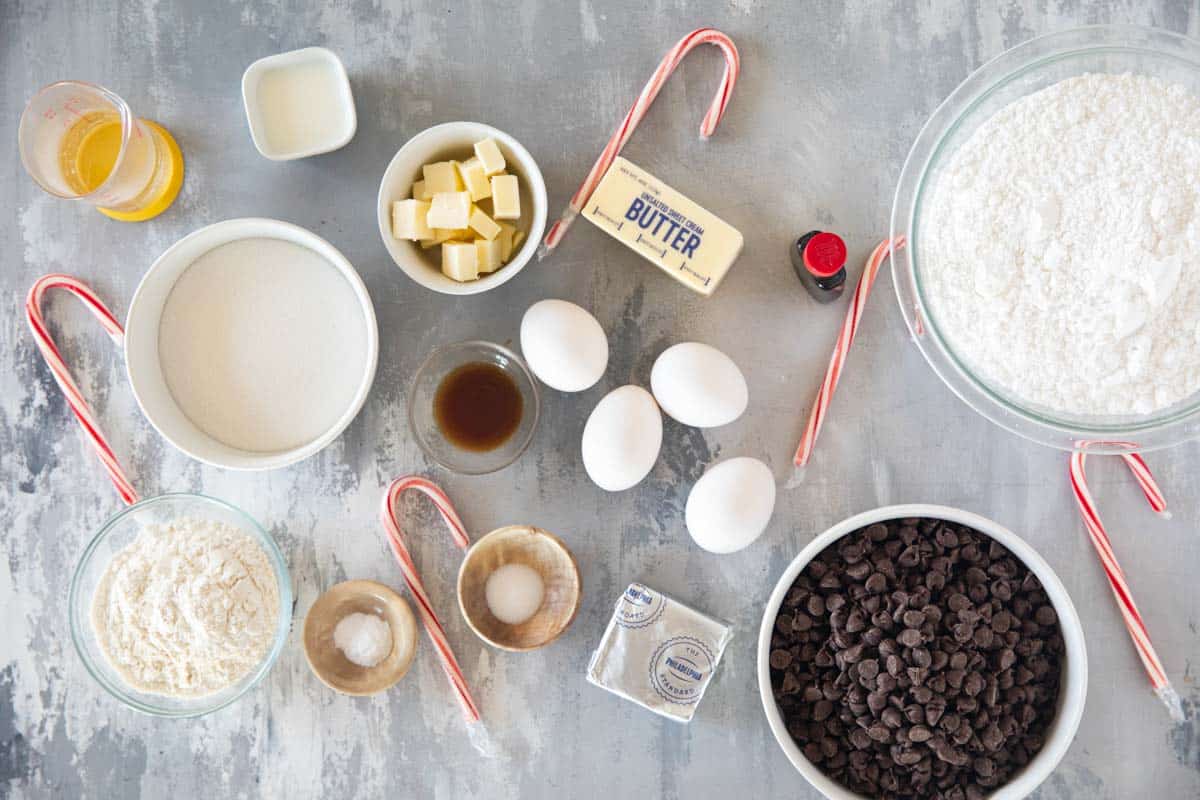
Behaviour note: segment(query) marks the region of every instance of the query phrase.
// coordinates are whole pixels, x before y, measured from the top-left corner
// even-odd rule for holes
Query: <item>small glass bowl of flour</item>
[[[1042,36],[1018,46],[975,71],[934,113],[913,145],[900,179],[892,219],[892,237],[906,236],[907,246],[893,258],[893,277],[901,309],[918,347],[940,378],[975,411],[1012,432],[1057,448],[1102,453],[1163,447],[1200,436],[1200,223],[1194,211],[1200,203],[1200,42],[1163,31],[1127,26],[1094,26]]]
[[[197,717],[225,707],[257,685],[272,667],[283,648],[290,627],[293,605],[292,584],[285,561],[276,543],[255,520],[229,503],[196,494],[169,494],[142,501],[114,516],[92,539],[75,570],[69,592],[69,620],[73,642],[88,671],[105,690],[130,707],[148,714],[170,717]]]

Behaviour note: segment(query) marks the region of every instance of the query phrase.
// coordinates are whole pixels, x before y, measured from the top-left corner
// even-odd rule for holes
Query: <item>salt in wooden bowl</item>
[[[460,608],[469,626],[485,642],[503,650],[522,652],[539,648],[553,641],[563,633],[575,618],[579,608],[582,586],[579,570],[574,558],[562,541],[547,531],[527,525],[513,525],[494,530],[477,541],[470,549],[459,570],[457,588]],[[534,615],[520,624],[512,625],[497,619],[490,610],[486,598],[487,578],[499,567],[513,563],[527,565],[540,575],[544,588],[542,603]]]

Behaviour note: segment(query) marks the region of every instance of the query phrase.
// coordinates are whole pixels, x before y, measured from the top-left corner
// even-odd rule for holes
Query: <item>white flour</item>
[[[273,642],[279,613],[279,592],[274,572],[262,547],[246,533],[228,524],[209,520],[185,519],[162,525],[145,526],[134,541],[113,556],[92,597],[91,620],[94,634],[109,663],[133,689],[170,696],[198,696],[218,691],[233,684],[258,665]]]
[[[333,265],[311,249],[279,239],[260,238],[230,242],[203,254],[180,276],[168,297],[159,325],[159,355],[168,388],[182,411],[199,429],[230,447],[252,452],[279,452],[303,446],[329,430],[350,407],[365,372],[367,329],[361,307],[351,285]]]
[[[1200,389],[1200,228],[1196,217],[1200,178],[1200,99],[1182,87],[1142,76],[1092,74],[1066,80],[1012,103],[983,124],[959,149],[936,180],[920,240],[920,268],[933,316],[954,350],[988,382],[1017,397],[1054,410],[1081,415],[1145,415],[1178,402]]]

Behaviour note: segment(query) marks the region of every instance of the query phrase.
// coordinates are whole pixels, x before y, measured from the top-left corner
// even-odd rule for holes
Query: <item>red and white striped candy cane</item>
[[[381,517],[390,545],[410,591],[416,602],[423,624],[437,652],[441,666],[452,686],[468,721],[479,722],[480,713],[467,685],[464,675],[451,649],[444,629],[432,606],[428,595],[407,547],[396,515],[395,506],[401,494],[408,490],[418,491],[430,498],[450,530],[456,545],[465,550],[470,544],[466,528],[444,491],[429,480],[416,476],[405,476],[393,480],[384,494]]]
[[[1170,515],[1166,508],[1166,501],[1164,496],[1153,476],[1148,466],[1138,453],[1122,453],[1121,455],[1137,481],[1151,507],[1156,513],[1169,518]]]
[[[580,187],[560,217],[550,228],[539,248],[538,257],[543,258],[556,247],[642,119],[665,83],[688,52],[700,44],[712,44],[720,48],[727,63],[716,94],[703,119],[700,128],[701,137],[707,139],[716,129],[724,113],[740,71],[740,58],[736,46],[727,35],[715,29],[706,27],[695,30],[683,37],[665,56],[620,124],[616,129]]]
[[[44,295],[49,289],[64,289],[80,299],[96,317],[117,346],[123,348],[124,332],[120,322],[89,287],[74,277],[63,274],[50,274],[37,279],[28,293],[25,306],[27,319],[37,345],[67,401],[69,407],[84,430],[92,447],[97,454],[122,500],[127,504],[137,503],[138,495],[119,462],[98,423],[93,412],[72,376],[46,325],[41,306]]]
[[[1086,481],[1085,465],[1086,453],[1078,449],[1070,457],[1070,478],[1073,492],[1090,539],[1097,553],[1132,640],[1157,696],[1166,706],[1173,719],[1182,721],[1184,717],[1180,700],[1170,683],[1163,665],[1152,644],[1144,621],[1135,603],[1124,573],[1117,560]],[[1123,458],[1134,474],[1155,511],[1162,513],[1165,509],[1165,501],[1144,461],[1134,453]]]
[[[827,413],[829,405],[840,378],[845,362],[859,326],[866,302],[881,265],[891,253],[903,247],[905,243],[904,237],[898,237],[894,240],[885,240],[876,246],[867,261],[862,275],[852,298],[825,375],[813,405],[804,431],[794,457],[794,463],[797,468],[802,468],[808,463]]]

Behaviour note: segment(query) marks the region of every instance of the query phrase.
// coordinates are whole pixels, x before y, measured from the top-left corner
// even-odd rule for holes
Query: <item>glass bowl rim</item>
[[[1179,61],[1200,73],[1200,40],[1158,28],[1121,24],[1103,24],[1077,27],[1036,36],[1002,52],[970,73],[931,113],[910,148],[897,183],[891,218],[891,238],[907,233],[907,246],[891,255],[893,286],[904,320],[923,357],[950,390],[976,412],[997,425],[1032,441],[1064,450],[1086,449],[1097,454],[1155,450],[1200,437],[1200,391],[1185,402],[1143,418],[1111,422],[1093,421],[1027,405],[1005,396],[976,374],[948,344],[929,309],[920,281],[915,250],[919,248],[920,211],[932,169],[947,153],[948,139],[964,125],[987,99],[1019,78],[1046,66],[1080,56],[1110,53],[1138,53]]]
[[[292,620],[293,590],[286,560],[274,539],[251,515],[229,502],[199,493],[173,492],[146,498],[127,506],[108,518],[88,543],[76,564],[69,587],[68,600],[68,615],[72,643],[88,674],[112,696],[134,710],[153,716],[168,718],[195,718],[215,712],[233,703],[258,685],[277,661],[289,636]],[[76,612],[80,595],[82,577],[101,543],[130,515],[139,510],[162,503],[179,500],[199,501],[220,507],[246,522],[250,532],[264,549],[272,566],[278,584],[279,610],[276,630],[271,648],[253,671],[243,678],[245,685],[235,693],[217,703],[180,710],[169,709],[139,700],[131,695],[125,686],[113,684],[93,662],[82,643],[85,636],[94,636],[81,630],[85,623]],[[204,700],[206,695],[194,698],[198,703]]]
[[[455,474],[475,476],[489,474],[503,469],[516,462],[532,443],[540,420],[540,405],[541,401],[536,379],[528,366],[520,356],[512,350],[502,345],[482,339],[470,339],[440,345],[434,348],[422,362],[414,374],[409,386],[409,392],[405,402],[409,428],[422,452],[437,465]],[[412,409],[412,403],[416,395],[416,388],[422,379],[439,359],[454,351],[472,349],[498,353],[517,367],[530,389],[528,394],[532,397],[533,414],[528,433],[507,461],[485,468],[468,468],[448,463],[437,455],[427,440],[424,432],[418,429]]]

